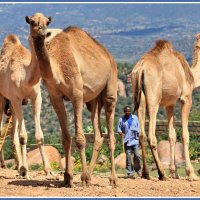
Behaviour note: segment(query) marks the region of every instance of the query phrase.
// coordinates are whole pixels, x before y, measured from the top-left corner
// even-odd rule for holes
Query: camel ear
[[[28,24],[30,24],[30,20],[31,22],[30,17],[26,16],[25,19]]]
[[[51,17],[48,17],[47,26],[49,25],[51,21]]]

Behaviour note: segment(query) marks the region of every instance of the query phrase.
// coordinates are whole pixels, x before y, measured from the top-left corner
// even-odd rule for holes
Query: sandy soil
[[[151,180],[147,180],[138,178],[134,179],[127,179],[122,175],[118,174],[118,187],[112,188],[109,184],[109,175],[96,175],[92,177],[92,185],[88,187],[82,187],[80,179],[80,175],[74,175],[74,188],[70,188],[60,187],[63,180],[63,174],[58,175],[59,180],[55,181],[51,180],[45,180],[44,172],[30,172],[30,176],[32,177],[32,180],[16,179],[17,171],[5,169],[0,169],[0,196],[8,197],[72,197],[103,197],[107,196],[116,197],[140,197],[151,196],[162,197],[166,196],[179,197],[200,197],[200,181],[191,182],[186,180],[178,180],[170,179],[167,181],[160,181],[157,179]]]

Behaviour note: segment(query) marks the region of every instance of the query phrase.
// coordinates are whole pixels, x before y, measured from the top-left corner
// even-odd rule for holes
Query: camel
[[[59,120],[62,132],[62,142],[65,153],[66,161],[66,167],[64,177],[64,185],[68,187],[73,187],[73,179],[70,161],[71,153],[71,139],[67,125],[67,116],[64,105],[63,99],[71,101],[74,109],[75,129],[75,136],[76,144],[79,150],[82,163],[82,169],[81,180],[83,185],[91,183],[91,177],[98,154],[103,141],[102,134],[100,128],[100,115],[101,107],[104,105],[110,143],[109,144],[111,163],[111,171],[110,184],[115,185],[117,180],[114,163],[114,157],[115,141],[113,129],[114,121],[114,114],[117,98],[117,66],[111,54],[100,44],[87,33],[79,28],[77,27],[68,27],[58,34],[49,42],[48,47],[45,44],[45,38],[48,36],[47,27],[51,21],[51,17],[47,17],[40,13],[35,13],[32,17],[26,16],[26,21],[30,26],[30,36],[33,38],[34,50],[37,56],[40,70],[42,78],[44,81],[50,97],[51,102],[54,108]],[[91,112],[92,120],[95,136],[94,149],[89,168],[87,168],[85,152],[85,146],[86,142],[82,126],[82,111],[84,102],[87,106],[87,107]]]
[[[41,79],[39,67],[37,65],[36,58],[35,54],[29,52],[21,43],[18,37],[14,34],[10,34],[5,37],[3,45],[0,56],[0,81],[1,85],[0,92],[0,122],[2,119],[3,111],[5,100],[4,102],[4,97],[10,100],[12,106],[13,126],[13,143],[15,148],[16,154],[16,158],[18,162],[18,170],[20,175],[28,179],[30,178],[28,172],[28,166],[26,160],[26,151],[27,137],[22,110],[22,103],[23,99],[29,99],[31,100],[34,118],[35,124],[35,133],[36,141],[38,145],[42,158],[44,165],[44,170],[49,177],[52,173],[50,165],[46,157],[44,148],[43,133],[40,124],[40,113],[42,100],[41,96],[40,87],[40,83]],[[30,45],[32,45],[32,40],[30,40]],[[20,144],[22,149],[20,151]],[[19,130],[19,136],[18,133],[18,128]]]
[[[147,137],[145,131],[145,115],[147,110],[149,118],[149,126],[148,141],[157,167],[160,180],[166,180],[167,177],[158,156],[157,147],[157,142],[155,133],[156,121],[156,117],[159,106],[165,107],[167,113],[169,132],[170,152],[171,156],[170,171],[170,176],[174,178],[179,178],[175,161],[175,152],[176,134],[174,126],[174,117],[173,110],[176,103],[179,100],[181,104],[182,132],[182,139],[186,164],[186,175],[189,180],[198,180],[198,178],[195,174],[190,160],[188,147],[189,145],[188,117],[192,104],[192,91],[200,85],[200,70],[198,64],[198,58],[194,59],[197,63],[190,69],[189,65],[182,54],[173,50],[173,46],[170,42],[163,40],[156,41],[155,47],[145,54],[137,63],[131,73],[132,87],[135,107],[134,111],[138,110],[138,114],[140,125],[140,142],[142,151],[143,165],[142,177],[149,179],[149,173],[146,162],[146,149],[145,151]],[[199,49],[195,46],[196,54]]]

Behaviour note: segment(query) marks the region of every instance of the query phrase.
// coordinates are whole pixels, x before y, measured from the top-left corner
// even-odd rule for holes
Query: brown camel
[[[30,53],[21,43],[19,39],[16,35],[7,35],[4,40],[4,41],[0,56],[0,80],[1,84],[0,93],[0,122],[2,119],[3,111],[5,100],[4,102],[4,97],[10,100],[12,106],[13,124],[13,142],[16,152],[16,157],[18,161],[18,170],[21,175],[29,179],[28,168],[26,160],[26,153],[27,135],[24,123],[23,115],[22,110],[22,103],[23,99],[29,99],[31,100],[34,118],[35,124],[35,133],[36,141],[38,145],[43,161],[44,165],[44,169],[47,175],[51,175],[51,168],[47,159],[45,155],[43,134],[40,124],[40,113],[42,100],[41,96],[40,87],[40,82],[41,78],[39,68],[37,65],[36,59],[37,59],[35,55]],[[20,146],[21,144],[22,151],[20,151]],[[19,129],[19,136],[18,133],[18,127]],[[22,152],[22,158],[20,157]],[[30,39],[30,44],[32,43]]]
[[[186,165],[186,173],[189,180],[198,180],[190,161],[188,146],[189,146],[188,117],[192,104],[192,93],[193,89],[199,86],[200,75],[199,74],[200,68],[196,65],[191,70],[187,62],[181,54],[173,50],[173,46],[170,42],[163,40],[156,41],[155,47],[144,55],[135,66],[131,74],[134,101],[135,103],[135,110],[138,110],[138,114],[140,123],[140,141],[143,157],[143,178],[150,178],[146,162],[146,154],[145,149],[146,145],[145,122],[145,118],[146,108],[149,118],[149,130],[148,139],[158,171],[159,179],[165,180],[166,176],[162,165],[159,159],[157,149],[157,142],[155,134],[156,121],[156,117],[159,107],[162,106],[166,108],[168,120],[169,132],[170,151],[171,155],[170,174],[173,178],[179,178],[175,162],[175,152],[176,134],[174,126],[174,117],[173,110],[177,101],[180,100],[181,106],[182,128],[182,139],[184,150]]]
[[[102,134],[100,128],[100,115],[101,107],[105,106],[105,111],[108,131],[110,142],[109,146],[111,159],[111,171],[110,184],[116,184],[117,177],[115,173],[114,156],[115,142],[113,128],[115,107],[117,99],[117,66],[111,54],[88,34],[79,28],[73,27],[69,27],[58,34],[50,41],[46,49],[45,40],[47,36],[47,27],[51,21],[51,17],[45,17],[42,13],[37,13],[30,17],[26,16],[26,21],[30,26],[30,35],[33,39],[34,47],[38,59],[41,75],[48,90],[51,101],[59,120],[62,132],[62,141],[65,152],[66,160],[66,168],[64,178],[64,184],[69,187],[73,187],[73,179],[70,161],[71,153],[71,139],[67,125],[67,116],[63,102],[63,98],[72,102],[74,110],[76,144],[79,149],[82,163],[82,171],[81,179],[83,184],[89,184],[91,180],[91,176],[96,160],[98,153],[103,141]],[[87,168],[85,152],[85,146],[86,142],[82,127],[82,115],[83,103],[85,103],[91,112],[95,136],[94,149],[92,158],[88,170]]]

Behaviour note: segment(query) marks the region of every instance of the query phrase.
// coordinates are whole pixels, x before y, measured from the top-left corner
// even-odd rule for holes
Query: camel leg
[[[14,164],[11,169],[16,170],[19,168],[19,162],[16,151],[15,152],[14,138],[14,133],[13,129],[14,131],[13,126],[12,124],[11,136],[12,148],[14,156],[14,161],[15,159]],[[20,157],[21,155],[21,150],[20,152]],[[18,148],[20,148],[19,146]]]
[[[140,105],[138,111],[138,115],[140,127],[139,138],[141,148],[142,152],[143,169],[142,170],[142,178],[149,179],[150,179],[149,172],[147,165],[146,148],[147,141],[147,137],[145,131],[145,123],[146,107],[146,102],[145,97],[143,91],[141,94],[141,98]]]
[[[111,170],[110,184],[113,185],[111,186],[117,185],[117,178],[115,169],[114,158],[115,143],[116,143],[114,135],[113,126],[114,128],[114,117],[116,102],[117,100],[115,88],[111,86],[114,86],[116,82],[114,83],[115,80],[114,79],[110,79],[107,85],[107,87],[103,94],[103,101],[105,109],[106,118],[107,126],[108,131],[109,139],[108,147],[110,151]]]
[[[22,165],[20,169],[20,175],[23,175],[21,176],[27,179],[31,179],[30,178],[28,174],[29,168],[28,170],[27,157],[27,143],[28,137],[25,127],[24,120],[20,115],[19,122],[19,136],[20,142],[22,153]]]
[[[22,113],[21,100],[18,99],[14,101],[11,101],[12,106],[14,110],[14,112],[16,116],[19,121],[19,139],[21,147],[22,152],[22,163],[21,167],[19,166],[20,167],[19,172],[21,176],[27,179],[31,179],[30,178],[28,174],[28,170],[27,157],[27,150],[26,146],[27,142],[27,137],[28,139],[27,133],[25,127],[23,115]],[[17,127],[15,127],[15,131],[16,131],[14,138],[18,133],[17,132]],[[21,150],[17,149],[16,148],[16,152],[18,152]],[[17,140],[17,137],[14,139]]]
[[[50,96],[50,99],[56,113],[58,117],[61,128],[62,134],[62,143],[64,150],[66,163],[66,167],[64,177],[64,182],[63,184],[64,186],[72,188],[73,186],[73,175],[72,171],[71,152],[71,137],[68,130],[67,119],[67,115],[65,109],[65,108],[62,97],[58,96]]]
[[[73,96],[77,98],[74,98],[72,103],[73,103],[74,112],[75,128],[75,138],[76,144],[79,150],[82,164],[82,170],[81,179],[83,187],[86,183],[86,185],[90,185],[91,183],[91,177],[89,173],[88,172],[86,160],[85,149],[86,144],[86,140],[83,132],[82,123],[82,117],[83,101],[82,92],[77,90],[75,91]]]
[[[18,170],[19,172],[22,165],[21,149],[19,141],[18,126],[19,123],[18,122],[17,115],[16,117],[15,111],[13,107],[13,105],[11,108],[12,112],[13,122],[12,137],[13,146],[15,150],[17,163],[18,165]]]
[[[185,159],[186,165],[186,173],[188,180],[199,180],[199,179],[195,173],[194,174],[194,170],[190,160],[189,151],[189,138],[188,123],[188,119],[190,110],[192,105],[192,101],[191,97],[188,97],[185,102],[181,102],[182,110],[182,114],[181,112],[182,118],[182,139],[184,150]]]
[[[170,169],[169,176],[173,178],[179,178],[178,172],[177,171],[177,167],[175,161],[175,153],[176,137],[176,132],[174,126],[174,119],[173,110],[173,106],[170,106],[166,108],[168,120],[169,134],[170,151],[170,155],[171,159],[170,164]]]
[[[98,154],[103,143],[103,138],[100,126],[100,119],[101,103],[100,99],[97,98],[89,103],[91,113],[92,121],[95,137],[93,148],[93,152],[92,157],[89,168],[89,174],[92,175],[96,162],[98,155]]]
[[[157,141],[155,133],[156,123],[156,117],[158,110],[158,106],[153,106],[155,105],[147,107],[149,108],[149,133],[148,137],[151,150],[156,164],[158,171],[160,181],[161,180],[166,180],[167,178],[161,162],[158,156],[157,147]]]
[[[52,170],[47,157],[46,154],[44,146],[44,138],[42,130],[40,124],[40,116],[42,100],[40,91],[39,91],[34,98],[31,99],[33,112],[35,124],[35,134],[36,142],[40,151],[40,152],[44,166],[44,170],[48,178],[51,174],[54,175],[52,172]]]
[[[6,168],[6,166],[4,158],[4,151],[2,147],[0,154],[0,155],[1,168]]]

